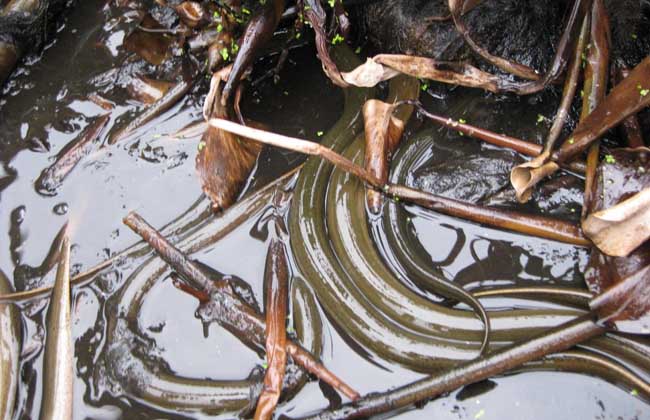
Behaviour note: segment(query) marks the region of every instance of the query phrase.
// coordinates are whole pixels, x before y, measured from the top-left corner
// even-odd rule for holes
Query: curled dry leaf
[[[172,42],[172,38],[168,37],[161,33],[153,33],[137,29],[128,35],[124,41],[124,46],[127,51],[134,53],[153,65],[159,65],[169,56],[169,48]],[[141,27],[148,29],[164,29],[151,15],[146,15],[140,24]]]
[[[600,318],[622,331],[632,333],[648,333],[650,300],[644,293],[650,289],[650,277],[647,269],[650,265],[650,243],[646,240],[626,257],[607,256],[594,246],[591,252],[585,275],[585,280],[591,292],[599,296],[592,302],[592,308],[599,314]],[[635,149],[618,149],[611,152],[600,165],[592,189],[594,215],[605,213],[609,209],[622,205],[631,198],[646,190],[650,185],[650,149],[644,148]],[[634,238],[622,238],[614,236],[609,239],[618,243],[621,239],[634,240]],[[611,233],[618,235],[622,233],[615,230]]]
[[[550,153],[546,152],[529,161],[519,165],[513,168],[510,175],[510,181],[515,191],[516,197],[519,202],[524,203],[528,201],[532,195],[534,186],[541,180],[556,171],[559,167],[555,162],[549,161]]]
[[[368,58],[366,62],[349,72],[342,72],[341,75],[342,79],[348,84],[359,87],[373,87],[383,81],[388,80],[398,75],[400,72],[380,64],[371,58]]]
[[[262,420],[271,419],[280,396],[287,362],[286,343],[287,345],[286,328],[288,289],[288,280],[289,272],[285,247],[281,240],[273,238],[270,244],[266,260],[265,277],[266,299],[265,307],[266,315],[266,351],[268,366],[265,376],[263,390],[258,400],[255,416],[255,420]]]
[[[582,223],[583,231],[601,251],[608,255],[625,257],[650,237],[650,187],[642,191],[614,206],[602,211],[590,214]]]
[[[70,260],[70,244],[67,236],[62,240],[60,258],[56,278],[46,318],[46,334],[42,403],[39,419],[52,420],[71,419],[73,402],[73,380],[74,376],[73,363],[74,349],[72,337],[71,317]]]
[[[401,76],[393,82],[402,86],[400,98],[387,97],[388,103],[373,99],[367,101],[363,107],[365,142],[365,159],[364,168],[384,184],[388,181],[390,162],[390,157],[397,147],[404,131],[405,126],[413,111],[414,106],[402,104],[401,100],[415,100],[419,94],[419,83],[416,79],[406,76]],[[369,188],[366,192],[368,209],[375,214],[380,212],[383,201],[382,193]]]
[[[142,76],[139,76],[132,79],[127,88],[131,97],[145,104],[150,105],[162,98],[165,94],[175,83],[165,81],[157,80]]]
[[[14,305],[10,303],[0,303],[0,419],[11,419],[13,415],[19,377],[19,368],[21,325],[20,314],[18,308]],[[4,274],[0,270],[0,294],[6,294],[12,291],[8,280]]]
[[[380,54],[374,57],[374,61],[378,63],[389,67],[397,71],[414,77],[432,80],[444,83],[484,89],[493,92],[500,92],[499,77],[493,75],[485,72],[465,62],[443,62],[430,58],[405,55]]]

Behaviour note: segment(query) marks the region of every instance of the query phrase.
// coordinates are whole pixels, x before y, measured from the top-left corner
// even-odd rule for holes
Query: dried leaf
[[[379,100],[371,99],[364,104],[363,109],[365,136],[365,169],[371,173],[384,183],[388,181],[389,167],[389,155],[395,150],[404,131],[404,122],[393,116],[394,106]],[[375,214],[379,212],[383,201],[381,193],[368,188],[366,196],[369,209]]]
[[[500,81],[499,77],[485,72],[465,62],[446,62],[424,57],[420,57],[405,55],[380,54],[372,58],[378,63],[389,67],[395,70],[408,75],[419,78],[432,80],[444,83],[484,89],[493,92],[498,92],[501,90],[499,86]]]
[[[128,35],[124,41],[124,46],[127,51],[134,53],[153,65],[159,65],[169,56],[169,48],[173,40],[161,33],[153,33],[137,29]],[[141,27],[148,29],[162,29],[163,27],[154,19],[150,15],[146,15],[140,24]]]
[[[287,360],[286,343],[287,345],[286,328],[288,289],[288,270],[286,250],[283,243],[278,239],[274,238],[271,242],[267,256],[265,274],[266,301],[265,305],[266,315],[266,351],[268,366],[264,380],[264,388],[258,400],[255,416],[255,420],[262,420],[271,419],[281,393]]]
[[[528,201],[532,195],[534,186],[541,180],[556,171],[559,167],[556,163],[548,160],[550,153],[546,152],[527,162],[525,162],[513,168],[510,175],[510,180],[515,192],[518,201],[524,203]]]
[[[16,398],[19,379],[19,364],[21,331],[20,314],[18,309],[14,304],[0,303],[0,418],[5,419],[9,419],[13,418],[14,404]],[[12,292],[9,281],[4,274],[0,270],[0,294],[6,294]]]
[[[392,69],[379,64],[371,58],[368,58],[367,61],[350,72],[342,72],[341,75],[342,79],[348,84],[359,87],[373,87],[383,81],[388,80],[398,75],[398,71]]]
[[[199,144],[199,152],[196,159],[196,166],[203,191],[211,199],[214,210],[219,211],[227,208],[234,203],[241,188],[253,167],[262,147],[259,143],[246,140],[209,125]]]
[[[251,171],[262,148],[261,144],[239,137],[231,133],[212,126],[208,126],[199,144],[199,152],[196,158],[196,166],[203,191],[211,199],[214,210],[219,211],[227,208],[233,204],[243,184]],[[211,83],[210,90],[204,103],[203,113],[206,120],[212,117],[227,118],[227,111],[221,102],[221,85],[229,77],[231,65],[214,74]]]
[[[42,404],[39,419],[52,420],[71,419],[73,402],[73,382],[74,374],[73,365],[74,349],[72,337],[71,317],[70,260],[70,244],[66,235],[62,241],[60,259],[55,282],[46,318],[46,327],[47,333],[45,345]]]
[[[590,238],[599,249],[607,255],[616,256],[627,256],[650,236],[650,187],[642,191],[614,206],[602,211],[590,214],[582,224],[585,235]]]

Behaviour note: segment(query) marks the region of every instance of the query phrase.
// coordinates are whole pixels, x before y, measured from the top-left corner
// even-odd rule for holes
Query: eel
[[[297,182],[289,215],[289,226],[292,250],[299,270],[314,289],[326,313],[344,334],[367,350],[374,362],[385,360],[398,363],[414,371],[431,372],[477,356],[479,351],[482,325],[469,311],[454,309],[433,303],[407,288],[401,280],[388,270],[378,254],[368,231],[363,186],[357,179],[332,168],[329,163],[311,157],[305,165]],[[493,329],[491,348],[527,338],[543,330],[571,320],[585,312],[581,310],[562,308],[558,309],[498,311],[490,313]],[[360,115],[361,106],[374,92],[352,87],[345,91],[346,104],[343,116],[323,139],[323,144],[360,164],[363,160],[363,136],[356,137],[362,126]],[[333,49],[334,56],[344,68],[354,67],[357,60],[345,46]],[[628,345],[628,356],[641,368],[646,352],[644,345]],[[591,348],[611,347],[619,338],[611,336],[600,341],[591,341]]]

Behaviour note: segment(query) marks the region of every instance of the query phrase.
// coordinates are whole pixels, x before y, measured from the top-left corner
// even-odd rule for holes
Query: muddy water
[[[88,99],[95,93],[114,103],[107,132],[142,106],[125,95],[123,86],[134,66],[124,63],[126,54],[121,45],[127,31],[135,24],[118,9],[105,6],[105,0],[78,1],[41,57],[30,57],[15,73],[0,97],[0,229],[5,239],[0,242],[0,268],[20,287],[16,274],[41,264],[56,233],[65,221],[71,222],[74,271],[84,270],[136,242],[138,238],[120,223],[129,210],[136,210],[155,226],[162,226],[189,208],[202,194],[193,172],[198,140],[166,140],[165,135],[199,119],[201,102],[208,82],[202,79],[183,101],[128,140],[116,146],[98,148],[75,168],[54,196],[44,196],[35,191],[34,182],[61,149],[95,118],[108,112]],[[539,284],[580,285],[587,252],[573,247],[489,229],[413,208],[407,208],[411,229],[435,263],[446,260],[441,268],[447,277],[469,287],[512,284]],[[540,372],[505,376],[455,392],[414,411],[398,414],[398,418],[487,419],[593,418],[604,419],[650,418],[648,405],[625,390],[597,378],[567,373]],[[205,329],[195,316],[196,300],[176,289],[167,276],[145,298],[136,324],[153,343],[157,360],[164,360],[164,368],[182,377],[239,380],[264,361],[218,325]],[[74,291],[75,383],[74,410],[76,419],[159,418],[203,418],[200,414],[161,411],[121,395],[118,389],[96,377],[96,366],[102,364],[106,319],[113,315],[107,303],[139,262],[133,261]],[[293,49],[278,86],[267,79],[248,92],[244,113],[284,133],[313,138],[336,122],[343,103],[342,94],[325,81],[312,48]],[[429,106],[444,114],[526,138],[540,140],[546,127],[536,123],[538,114],[552,115],[555,100],[552,96],[515,102],[496,100],[474,92],[433,88],[426,97]],[[326,321],[323,327],[323,362],[363,394],[388,389],[422,377],[401,367],[370,357]],[[251,219],[218,243],[199,253],[196,257],[218,271],[246,279],[261,302],[263,269],[267,243],[257,232],[256,219]],[[24,353],[16,418],[37,418],[40,407],[44,301],[25,307],[23,319]],[[326,388],[311,380],[294,399],[278,408],[282,414],[295,417],[339,402]],[[258,188],[300,162],[299,155],[264,149],[247,189]],[[423,156],[422,161],[453,158],[449,145],[468,154],[485,150],[473,142],[439,129],[438,156]],[[30,285],[53,282],[53,272],[28,281]],[[489,303],[496,308],[527,303],[498,300]],[[261,62],[258,76],[273,65],[273,56]],[[446,258],[462,236],[465,240],[454,258]],[[388,261],[391,251],[383,249]]]

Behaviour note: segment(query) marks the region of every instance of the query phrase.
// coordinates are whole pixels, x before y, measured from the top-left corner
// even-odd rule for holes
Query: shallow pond
[[[22,278],[28,267],[40,267],[58,230],[68,220],[71,226],[73,272],[83,271],[139,241],[120,221],[133,209],[159,228],[191,208],[203,195],[193,167],[199,138],[184,140],[167,139],[165,135],[201,118],[201,106],[209,81],[201,80],[183,101],[121,144],[98,147],[76,167],[53,196],[37,193],[34,182],[59,152],[96,117],[107,112],[88,97],[98,94],[115,104],[102,139],[143,105],[125,95],[119,68],[127,68],[122,40],[135,23],[123,17],[120,9],[106,5],[105,0],[79,1],[63,20],[56,35],[41,56],[28,58],[16,71],[0,95],[0,231],[6,236],[0,248],[0,267],[17,288],[53,282],[54,272],[38,274],[37,278]],[[505,285],[554,285],[580,287],[588,253],[584,249],[487,228],[408,206],[396,214],[408,218],[408,228],[428,259],[449,279],[470,288]],[[395,418],[477,419],[650,419],[649,405],[628,389],[591,376],[573,373],[540,371],[502,376],[447,395],[417,409],[398,414]],[[197,300],[175,288],[167,271],[142,300],[136,322],[139,338],[119,334],[115,340],[146,341],[147,357],[162,370],[183,377],[203,379],[242,379],[264,360],[215,323],[206,328],[195,316]],[[115,315],[116,298],[127,280],[151,254],[132,259],[72,292],[76,374],[74,408],[75,419],[156,418],[204,418],[205,414],[160,409],[130,395],[114,381],[103,379],[106,369],[129,370],[106,359],[106,328]],[[311,139],[335,124],[343,108],[343,95],[325,79],[311,45],[292,50],[278,85],[268,78],[247,91],[243,113],[277,131]],[[497,131],[540,141],[548,127],[536,123],[538,114],[552,115],[557,99],[550,94],[529,99],[507,100],[465,90],[433,86],[422,98],[430,108],[454,118],[461,118]],[[424,376],[362,347],[322,309],[322,362],[362,394],[390,389]],[[219,241],[194,254],[197,259],[222,273],[239,277],[250,284],[259,303],[263,301],[262,279],[268,241],[259,222],[263,208]],[[38,418],[42,384],[44,300],[23,305],[23,355],[16,418]],[[467,156],[497,156],[500,151],[417,121],[406,131],[411,135],[427,128],[435,143],[420,160],[432,166],[449,163],[439,171],[453,172]],[[243,195],[262,187],[304,160],[294,153],[264,149]],[[294,418],[340,402],[340,397],[312,379],[295,397],[279,406],[278,412]],[[486,185],[451,177],[452,185],[464,185],[476,197],[500,185],[498,164]],[[378,252],[391,266],[394,256],[382,230],[381,219],[370,222]],[[493,299],[486,303],[493,310],[533,305],[524,300]],[[436,182],[436,172],[424,170],[413,182]],[[406,280],[404,285],[416,295],[437,299]],[[274,63],[273,55],[258,62],[259,76]],[[571,216],[571,197],[554,197]],[[543,204],[522,211],[546,210]],[[300,269],[292,262],[294,275]]]

